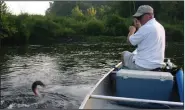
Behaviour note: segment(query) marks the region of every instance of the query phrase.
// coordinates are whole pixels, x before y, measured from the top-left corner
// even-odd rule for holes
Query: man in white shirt
[[[165,32],[164,28],[160,23],[155,20],[154,16],[153,9],[151,6],[147,5],[143,5],[138,8],[137,12],[133,15],[134,19],[134,26],[130,26],[129,29],[128,39],[129,43],[135,46],[137,46],[137,53],[133,53],[126,51],[123,52],[122,57],[122,61],[123,65],[131,69],[138,70],[152,70],[157,68],[161,68],[164,63],[165,45]],[[138,29],[137,31],[136,33],[136,29]]]

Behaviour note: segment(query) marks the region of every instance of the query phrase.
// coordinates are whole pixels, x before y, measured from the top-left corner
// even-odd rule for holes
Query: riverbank
[[[127,36],[128,32],[128,28],[132,23],[132,19],[130,18],[124,18],[118,15],[113,14],[111,15],[107,15],[103,18],[98,18],[89,16],[73,17],[68,16],[68,17],[57,16],[53,17],[53,16],[32,15],[26,14],[22,14],[17,16],[15,15],[7,14],[6,19],[7,26],[5,30],[1,32],[0,33],[2,35],[0,39],[1,41],[1,45],[14,45],[37,44],[43,44],[64,42],[79,41],[95,42],[98,41],[112,41],[110,40],[122,41],[126,41],[125,37],[121,40],[120,39],[123,37],[116,37],[116,36]],[[183,24],[181,23],[173,23],[171,24],[162,22],[161,24],[163,25],[166,31],[166,35],[171,37],[166,38],[169,41],[183,41],[184,39],[184,35]],[[91,37],[93,36],[98,36],[96,37]]]

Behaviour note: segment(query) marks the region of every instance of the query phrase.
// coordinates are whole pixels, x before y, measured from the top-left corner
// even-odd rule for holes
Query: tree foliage
[[[72,16],[76,17],[80,17],[83,16],[82,10],[80,10],[78,5],[73,9],[72,10]]]
[[[12,16],[8,11],[8,9],[5,2],[4,1],[0,1],[0,40],[6,37],[10,36],[16,32],[16,28],[17,27],[13,26],[15,22],[13,21],[16,19],[11,19],[12,17],[10,16]]]
[[[58,1],[50,2],[50,7],[46,11],[46,16],[38,15],[30,15],[26,13],[23,13],[19,15],[14,15],[9,12],[5,2],[0,0],[0,43],[5,44],[25,44],[29,43],[34,44],[58,42],[63,41],[67,41],[72,38],[79,38],[76,36],[87,36],[92,35],[97,36],[101,35],[110,36],[127,36],[128,32],[128,28],[132,23],[132,16],[136,11],[139,6],[145,4],[150,5],[154,8],[155,18],[162,23],[166,31],[167,39],[174,41],[184,41],[184,5],[183,1]]]
[[[94,17],[96,14],[96,9],[93,7],[87,9],[87,13],[89,16]]]

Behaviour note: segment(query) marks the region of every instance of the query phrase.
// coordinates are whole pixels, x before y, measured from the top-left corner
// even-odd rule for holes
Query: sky
[[[45,15],[45,11],[49,8],[49,1],[5,1],[6,5],[7,5],[10,12],[12,12],[12,13],[17,15],[21,13],[37,14]]]

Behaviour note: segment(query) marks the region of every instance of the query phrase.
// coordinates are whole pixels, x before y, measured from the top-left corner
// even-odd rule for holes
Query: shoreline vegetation
[[[33,15],[25,13],[18,15],[14,15],[10,12],[9,12],[5,2],[4,1],[0,1],[0,38],[0,45],[14,45],[37,44],[44,44],[68,42],[76,42],[80,41],[95,42],[118,42],[122,43],[126,42],[126,37],[128,33],[128,28],[132,23],[132,16],[140,5],[145,4],[151,5],[154,9],[155,13],[155,17],[164,27],[166,31],[167,41],[180,42],[184,42],[184,5],[183,1],[157,1],[153,2],[145,1],[86,1],[58,1],[50,2],[50,7],[46,11],[46,15]]]

